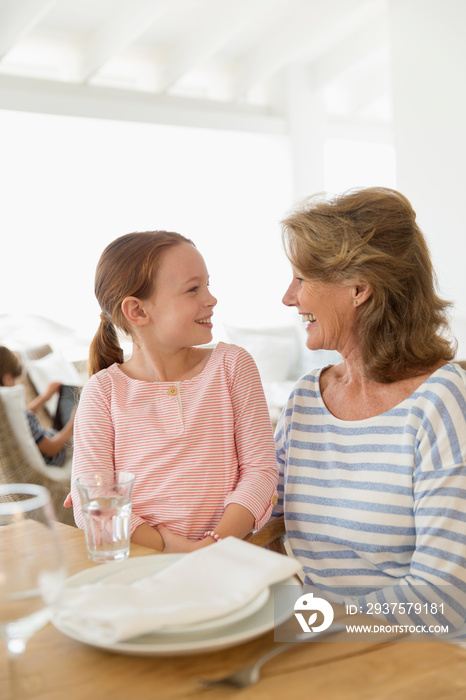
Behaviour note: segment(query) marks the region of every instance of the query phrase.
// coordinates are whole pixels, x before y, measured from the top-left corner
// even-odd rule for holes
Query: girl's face
[[[10,373],[7,373],[3,375],[2,380],[2,385],[6,387],[12,387],[16,385],[17,378],[15,377]]]
[[[282,300],[285,305],[296,307],[306,325],[307,339],[306,344],[309,349],[314,350],[321,349],[343,351],[353,344],[354,340],[355,308],[354,304],[355,288],[348,285],[327,283],[319,280],[304,279],[297,270],[293,268],[293,279]]]
[[[177,348],[206,344],[212,340],[212,322],[213,308],[218,301],[209,291],[209,277],[204,260],[196,248],[190,244],[183,243],[168,249],[164,254],[157,274],[155,289],[151,297],[142,303],[151,320],[150,331],[155,341],[162,346]]]

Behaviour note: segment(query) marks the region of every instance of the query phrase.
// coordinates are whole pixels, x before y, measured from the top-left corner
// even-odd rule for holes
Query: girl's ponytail
[[[104,312],[101,315],[101,320],[100,325],[92,341],[90,346],[88,367],[89,375],[90,376],[116,362],[120,364],[124,362],[124,354],[122,349],[119,344],[117,333],[114,325]]]

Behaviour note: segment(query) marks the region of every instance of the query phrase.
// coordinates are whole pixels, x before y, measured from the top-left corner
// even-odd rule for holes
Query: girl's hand
[[[59,382],[51,382],[48,386],[44,392],[36,397],[36,398],[27,405],[28,410],[35,413],[39,411],[49,399],[51,399],[54,395],[60,391],[61,383]]]
[[[44,396],[47,400],[53,397],[55,393],[59,393],[61,386],[61,382],[53,382],[48,385],[48,386],[44,393]]]
[[[210,537],[205,540],[193,541],[174,533],[164,525],[158,525],[157,528],[164,541],[165,545],[162,553],[187,553],[204,547],[211,543]]]

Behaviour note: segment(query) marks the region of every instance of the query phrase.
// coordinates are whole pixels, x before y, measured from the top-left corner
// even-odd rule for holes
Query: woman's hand
[[[157,529],[163,539],[165,545],[162,553],[187,553],[207,546],[214,541],[210,538],[206,538],[205,540],[193,541],[185,537],[173,533],[170,529],[163,525],[158,525]]]

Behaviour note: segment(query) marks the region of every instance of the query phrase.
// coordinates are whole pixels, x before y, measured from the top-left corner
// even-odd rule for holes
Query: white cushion
[[[0,336],[2,340],[2,344],[13,350],[21,351],[27,349],[32,349],[38,346],[49,345],[54,349],[64,348],[74,344],[79,340],[76,331],[69,327],[65,326],[45,317],[28,314],[23,315],[13,314],[0,314]]]
[[[302,376],[310,372],[311,370],[321,368],[331,364],[335,365],[340,363],[342,359],[341,355],[336,351],[324,350],[310,350],[305,346],[302,356],[301,365],[299,375]]]
[[[295,327],[291,326],[253,329],[225,325],[225,330],[229,341],[246,349],[251,355],[257,364],[263,383],[284,381],[295,377],[299,368],[300,352],[299,339]]]
[[[307,324],[300,322],[297,326],[297,331],[299,338],[299,342],[301,350],[299,366],[296,378],[299,378],[314,369],[320,368],[330,364],[339,364],[342,360],[341,355],[336,351],[322,349],[318,350],[311,350],[306,346],[307,334],[305,329]]]
[[[10,426],[26,458],[31,465],[43,474],[52,478],[60,480],[69,480],[71,471],[71,461],[67,462],[64,467],[54,467],[46,465],[41,453],[34,440],[27,419],[25,411],[25,387],[20,384],[13,387],[0,387],[0,395],[5,408]]]
[[[66,385],[81,386],[83,382],[75,366],[64,358],[61,352],[54,352],[36,360],[25,360],[24,363],[30,379],[38,394],[42,394],[47,388],[51,382],[59,382]],[[50,416],[54,416],[56,412],[58,401],[58,394],[56,394],[45,404]]]

